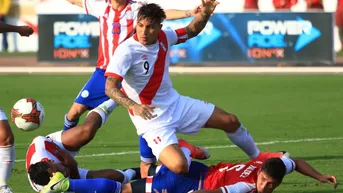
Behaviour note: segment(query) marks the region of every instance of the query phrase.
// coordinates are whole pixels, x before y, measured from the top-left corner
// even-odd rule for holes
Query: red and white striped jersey
[[[176,44],[184,42],[188,39],[186,29],[182,27],[181,29],[175,30],[170,29],[161,31],[158,36],[158,40],[154,45],[144,46],[138,42],[136,34],[124,42],[118,47],[107,69],[105,76],[111,76],[123,80],[122,84],[123,90],[127,95],[130,98],[139,104],[152,104],[155,106],[154,113],[161,114],[181,96],[172,88],[172,84],[169,73],[170,56],[168,51],[170,47]]]
[[[137,14],[140,7],[145,1],[135,0],[127,0],[126,6],[121,10],[113,10],[110,0],[83,0],[83,7],[86,13],[94,16],[99,19],[100,27],[100,32],[98,50],[98,59],[96,67],[101,69],[106,70],[114,52],[121,43],[128,38],[132,36],[134,32],[134,28],[136,24]]]

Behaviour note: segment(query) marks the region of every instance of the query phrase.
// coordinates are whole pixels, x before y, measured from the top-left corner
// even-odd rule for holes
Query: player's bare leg
[[[260,152],[255,143],[252,137],[247,130],[241,123],[237,117],[233,114],[228,113],[221,109],[217,107],[215,107],[214,111],[204,127],[210,128],[214,128],[218,129],[223,130],[231,141],[240,148],[252,159],[259,157],[281,157],[282,153],[279,152],[275,153],[264,153]]]
[[[75,127],[78,123],[79,119],[83,114],[84,113],[89,109],[84,105],[77,103],[74,102],[71,107],[69,111],[65,116],[65,128],[70,128]]]
[[[207,159],[210,157],[210,153],[204,148],[196,146],[194,146],[190,144],[184,140],[178,140],[178,144],[174,144],[170,145],[163,149],[159,156],[159,160],[170,170],[176,173],[180,174],[187,173],[189,169],[191,161],[191,158],[202,160]]]
[[[145,178],[147,177],[149,172],[148,172],[150,167],[156,163],[148,163],[141,161],[140,164],[140,168],[141,178]]]
[[[83,124],[81,124],[73,128],[63,132],[62,135],[62,140],[63,144],[67,150],[73,151],[77,151],[82,147],[89,143],[95,136],[95,135],[98,130],[106,121],[109,115],[114,109],[117,105],[114,101],[110,100],[108,100],[101,104],[97,107],[89,112]]]
[[[10,178],[11,171],[15,161],[15,153],[14,140],[14,136],[10,127],[9,123],[5,114],[1,108],[0,109],[0,193],[11,193],[12,191],[7,187],[9,178]]]

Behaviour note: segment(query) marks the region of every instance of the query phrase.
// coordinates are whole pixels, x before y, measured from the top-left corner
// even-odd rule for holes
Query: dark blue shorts
[[[167,189],[168,193],[186,193],[192,190],[198,190],[203,188],[203,180],[208,169],[208,166],[205,165],[199,162],[193,161],[192,160],[190,168],[188,173],[183,175],[176,174],[171,171],[165,166],[163,165],[156,175],[153,177],[152,184],[152,188],[151,192],[154,192],[154,189],[156,189],[160,192],[162,192],[162,189]]]
[[[110,98],[106,96],[105,92],[105,88],[106,78],[104,75],[105,71],[97,68],[84,86],[79,93],[74,102],[80,104],[84,105],[88,107],[88,109],[92,109],[96,107]]]
[[[147,163],[154,163],[156,160],[156,158],[153,153],[151,148],[148,145],[145,139],[141,136],[139,138],[139,143],[140,153],[141,161]]]

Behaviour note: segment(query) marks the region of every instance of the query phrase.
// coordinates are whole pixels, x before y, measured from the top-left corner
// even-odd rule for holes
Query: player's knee
[[[234,132],[239,128],[241,124],[239,120],[236,115],[232,114],[227,114],[225,117],[224,122],[225,120],[225,131],[228,132]]]
[[[170,166],[169,169],[170,170],[174,172],[175,173],[180,174],[184,174],[188,172],[189,168],[187,161],[188,160],[181,160],[174,162],[173,165]]]
[[[8,121],[6,120],[2,120],[4,121],[0,121],[0,146],[6,146],[14,144],[14,136]]]

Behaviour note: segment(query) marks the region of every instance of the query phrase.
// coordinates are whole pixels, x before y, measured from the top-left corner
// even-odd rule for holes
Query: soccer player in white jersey
[[[200,11],[190,24],[184,28],[174,30],[170,29],[166,30],[161,30],[162,22],[165,17],[164,11],[157,4],[146,4],[141,7],[138,13],[138,18],[135,35],[118,46],[104,76],[107,76],[106,87],[106,94],[112,99],[122,106],[128,109],[131,118],[137,130],[137,133],[143,137],[151,148],[154,155],[165,165],[172,171],[176,173],[184,173],[188,172],[190,160],[186,159],[187,155],[192,154],[189,150],[181,149],[178,143],[176,132],[187,134],[194,134],[198,132],[201,127],[222,129],[233,143],[239,147],[251,158],[259,158],[273,156],[281,156],[281,153],[266,153],[260,152],[256,146],[252,137],[243,126],[235,115],[228,113],[212,104],[203,101],[180,95],[177,91],[172,88],[172,84],[168,70],[170,58],[168,53],[169,49],[172,45],[178,44],[196,36],[202,31],[219,2],[212,0],[203,0]],[[206,151],[203,151],[204,159],[208,155]],[[120,88],[121,83],[123,88]]]
[[[15,159],[15,155],[14,136],[5,113],[0,106],[0,193],[12,193],[11,189],[8,186],[8,181],[10,177],[11,171],[13,167]],[[7,32],[14,32],[18,33],[22,36],[29,36],[33,34],[33,29],[28,26],[17,26],[11,25],[1,22],[0,23],[0,33]]]
[[[86,13],[97,17],[100,23],[100,32],[98,50],[98,59],[95,70],[93,74],[81,90],[75,100],[69,111],[65,116],[64,131],[77,125],[79,118],[85,111],[92,109],[96,107],[103,102],[109,99],[104,92],[105,88],[105,79],[104,74],[112,56],[118,45],[131,36],[132,36],[136,24],[137,12],[139,8],[146,0],[67,0],[71,3],[82,7]],[[189,17],[197,13],[197,6],[194,10],[166,10],[167,19],[179,19]],[[88,133],[92,131],[84,131]]]
[[[93,127],[98,130],[105,122],[109,114],[113,111],[115,104],[113,101],[109,100],[91,111],[87,116],[84,123],[65,132],[59,131],[46,136],[39,136],[34,139],[27,150],[26,159],[26,169],[28,172],[29,181],[33,189],[38,192],[41,191],[42,187],[48,184],[53,173],[58,172],[62,172],[64,176],[69,177],[72,179],[82,179],[105,178],[113,180],[122,183],[126,183],[136,176],[136,170],[130,169],[124,171],[109,169],[94,171],[89,171],[85,169],[79,168],[77,163],[73,158],[78,152],[81,147],[85,144],[82,138],[78,138],[83,127]],[[140,177],[139,170],[137,172],[138,177]],[[76,182],[75,186],[79,186]]]
[[[133,35],[136,24],[137,14],[139,7],[145,2],[150,0],[67,0],[71,3],[82,7],[86,13],[94,16],[98,18],[100,23],[100,33],[98,49],[98,59],[95,70],[93,74],[81,90],[75,100],[68,113],[65,115],[64,130],[67,130],[77,125],[79,118],[84,112],[97,106],[103,102],[109,99],[105,92],[105,83],[106,79],[104,76],[107,66],[112,58],[112,56],[117,47],[125,40]],[[194,16],[198,11],[198,5],[192,10],[166,10],[166,19],[179,19]],[[96,131],[92,130],[84,130],[82,137],[87,138],[90,142],[94,137]],[[149,166],[144,162],[152,162],[150,157],[151,153],[149,151],[147,155],[141,155],[142,163],[141,168],[143,169],[144,165]],[[140,143],[146,143],[141,137],[140,139]]]
[[[14,164],[15,158],[15,156],[14,135],[13,134],[7,118],[3,110],[0,107],[0,193],[12,193],[12,192],[10,188],[8,188],[8,181],[10,177],[11,171]]]

